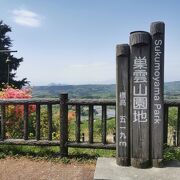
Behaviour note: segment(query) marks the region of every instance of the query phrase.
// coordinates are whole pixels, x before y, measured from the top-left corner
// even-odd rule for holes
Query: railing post
[[[107,126],[106,128],[107,124],[106,126],[107,116],[107,109],[106,105],[102,105],[102,143],[105,144],[106,144],[106,136]]]
[[[28,140],[28,133],[29,135],[28,128],[28,104],[24,104],[24,140]]]
[[[40,140],[40,104],[36,104],[36,140]]]
[[[68,156],[68,148],[67,144],[68,140],[68,103],[67,105],[68,99],[68,95],[67,93],[64,93],[60,94],[60,154],[63,158],[63,156]]]
[[[177,125],[177,146],[180,146],[180,106],[178,106],[178,112]]]
[[[49,103],[47,109],[48,107],[48,129],[49,127],[48,131],[49,129],[48,134],[48,140],[50,140],[51,142],[52,138],[52,104]]]
[[[4,140],[5,138],[5,105],[1,105],[1,140]]]
[[[80,105],[76,105],[76,127],[75,131],[76,135],[76,142],[79,143],[80,141],[80,129],[81,115],[81,109]]]
[[[168,123],[169,109],[168,105],[164,105],[164,118],[163,129],[164,131],[163,142],[166,146],[167,145],[168,131]]]
[[[89,105],[89,124],[88,122],[89,130],[89,143],[93,143],[93,123],[94,119],[93,114],[94,116],[93,109],[93,105]]]

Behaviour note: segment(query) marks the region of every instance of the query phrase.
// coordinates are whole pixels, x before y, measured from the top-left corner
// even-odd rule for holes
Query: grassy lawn
[[[61,158],[59,152],[59,147],[46,147],[32,146],[6,145],[0,145],[0,158],[5,158],[9,156],[16,158],[24,156],[25,157],[36,160],[47,160],[55,162],[64,163],[75,163],[73,162],[80,163],[96,163],[97,158],[100,157],[115,157],[115,150],[105,150],[97,149],[99,150],[91,149],[69,148],[69,155],[70,156]]]

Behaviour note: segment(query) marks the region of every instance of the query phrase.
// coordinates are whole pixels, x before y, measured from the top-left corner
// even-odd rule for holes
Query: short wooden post
[[[5,105],[1,105],[1,140],[4,140],[5,138]]]
[[[61,157],[68,156],[68,148],[67,144],[68,140],[68,103],[67,105],[68,99],[68,94],[64,93],[62,94],[60,94],[60,153]]]
[[[106,144],[106,135],[107,127],[106,123],[107,119],[107,109],[106,105],[102,105],[102,143],[105,144]]]
[[[40,104],[36,104],[36,140],[40,140]]]
[[[131,52],[130,59],[130,110],[131,132],[131,165],[138,168],[146,168],[150,166],[150,134],[149,136],[150,128],[150,114],[149,110],[150,106],[150,99],[149,92],[150,84],[149,80],[150,72],[150,46],[151,38],[149,32],[139,31],[135,31],[130,34],[130,54]]]
[[[151,157],[152,155],[152,166],[156,167],[160,167],[162,166],[163,154],[163,132],[164,110],[164,44],[165,28],[165,24],[162,22],[155,22],[151,23],[150,31],[152,39],[151,48],[151,136],[152,152]]]
[[[167,143],[168,133],[168,123],[169,113],[169,109],[168,105],[164,105],[164,117],[163,130],[164,134],[163,139],[163,144],[166,145],[167,145],[168,141]]]
[[[93,143],[93,130],[94,118],[94,114],[93,105],[89,105],[89,121],[88,125],[89,131],[89,143]]]
[[[28,132],[29,134],[28,129],[28,104],[24,104],[24,140],[28,140]]]
[[[52,104],[48,104],[47,108],[48,110],[48,129],[49,127],[48,132],[48,140],[50,140],[51,142],[52,138]]]
[[[177,146],[180,146],[180,107],[178,107],[178,113],[177,126]]]
[[[81,116],[81,109],[80,105],[76,105],[76,127],[75,131],[76,137],[76,142],[79,143],[80,141],[80,130]]]
[[[122,45],[117,45],[116,50],[116,86],[116,136],[116,161],[118,165],[127,166],[131,165],[130,164],[130,140],[129,119],[129,61],[130,49],[128,44],[120,44]]]

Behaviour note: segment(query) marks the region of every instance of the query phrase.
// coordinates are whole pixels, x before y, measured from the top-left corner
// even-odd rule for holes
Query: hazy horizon
[[[52,83],[44,84],[40,84],[30,85],[33,86],[63,86],[78,85],[116,85],[116,83],[114,82],[110,83],[93,83],[79,84],[68,84],[64,83],[66,84],[62,83]],[[180,82],[180,80],[178,81],[168,81],[163,83],[169,83]]]

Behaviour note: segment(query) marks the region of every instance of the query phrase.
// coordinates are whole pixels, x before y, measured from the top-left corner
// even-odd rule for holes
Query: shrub
[[[16,138],[20,136],[22,136],[23,130],[22,131],[24,111],[24,106],[22,105],[8,105],[6,106],[5,107],[5,116],[6,122],[5,120],[6,130],[6,137],[8,138],[12,138],[12,137]],[[19,89],[9,86],[5,87],[7,88],[2,89],[2,91],[0,91],[0,99],[24,99],[31,98],[31,90],[28,88]],[[34,112],[35,112],[36,106],[34,105],[29,105],[29,107],[28,109],[29,115]]]

